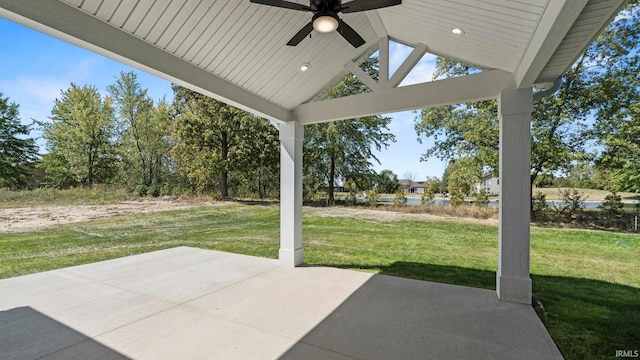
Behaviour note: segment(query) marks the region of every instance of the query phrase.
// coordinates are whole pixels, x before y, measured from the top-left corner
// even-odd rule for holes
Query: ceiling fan
[[[282,8],[301,11],[308,11],[313,13],[312,20],[297,33],[291,39],[287,44],[289,46],[296,46],[308,35],[314,30],[325,33],[336,31],[355,48],[359,47],[365,44],[365,40],[348,24],[338,17],[337,13],[350,13],[359,12],[383,8],[401,4],[403,0],[354,0],[342,5],[342,0],[310,0],[308,6],[288,1],[280,0],[250,0],[251,3],[266,5]]]

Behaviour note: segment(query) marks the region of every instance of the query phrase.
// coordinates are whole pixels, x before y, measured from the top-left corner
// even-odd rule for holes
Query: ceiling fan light
[[[334,16],[328,15],[321,15],[313,19],[313,28],[317,31],[323,33],[327,33],[335,31],[339,25],[338,20]]]

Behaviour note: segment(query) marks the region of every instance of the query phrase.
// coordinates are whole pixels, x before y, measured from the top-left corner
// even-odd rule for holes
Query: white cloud
[[[19,103],[18,99],[23,99],[40,104],[53,104],[53,102],[60,93],[60,89],[67,87],[68,83],[60,79],[56,79],[30,76],[21,76],[14,79],[5,79],[0,81],[0,88],[3,93],[14,101]]]
[[[60,90],[67,87],[68,83],[64,80],[51,78],[30,76],[20,76],[14,79],[0,79],[0,92],[11,101],[19,105],[21,124],[31,124],[33,119],[40,121],[45,121],[50,116],[54,101],[60,95]],[[39,134],[32,134],[32,136],[39,136]]]
[[[399,43],[391,42],[389,49],[389,72],[391,76],[399,67],[410,54],[412,52],[413,48]]]
[[[435,56],[430,54],[426,54],[423,57],[410,72],[400,85],[401,86],[405,86],[420,83],[428,82],[433,79],[433,75],[436,69],[435,60]]]

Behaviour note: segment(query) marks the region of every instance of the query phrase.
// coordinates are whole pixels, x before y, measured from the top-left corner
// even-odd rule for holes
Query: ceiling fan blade
[[[337,27],[337,32],[354,47],[357,48],[361,46],[366,43],[364,39],[351,27],[347,23],[340,19],[338,29]]]
[[[313,30],[313,22],[310,22],[302,28],[299,32],[295,34],[287,44],[289,46],[296,46],[310,34]]]
[[[282,0],[250,0],[250,2],[258,4],[271,6],[288,9],[303,11],[311,11],[310,7],[308,6],[291,2]]]
[[[344,13],[349,13],[365,11],[378,9],[402,4],[402,0],[354,0],[342,5],[341,11]]]

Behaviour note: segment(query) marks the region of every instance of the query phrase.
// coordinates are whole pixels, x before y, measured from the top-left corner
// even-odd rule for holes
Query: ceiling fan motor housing
[[[310,6],[311,11],[316,12],[322,12],[331,11],[337,13],[341,11],[342,4],[342,0],[310,0]]]

